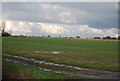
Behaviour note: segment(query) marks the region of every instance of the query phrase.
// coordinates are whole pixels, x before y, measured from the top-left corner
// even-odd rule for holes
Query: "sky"
[[[118,36],[118,3],[114,2],[3,2],[2,5],[2,14],[0,11],[0,14],[5,21],[6,19],[6,31],[11,32],[12,32],[13,35],[17,35],[40,36],[45,36],[49,35],[57,37],[60,36],[69,36],[74,37],[79,36],[82,38],[99,36],[100,37],[109,36],[107,35],[114,37]]]
[[[4,2],[119,2],[120,0],[1,0]]]

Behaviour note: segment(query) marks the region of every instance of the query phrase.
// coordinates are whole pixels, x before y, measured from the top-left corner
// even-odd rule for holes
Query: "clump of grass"
[[[3,60],[3,79],[65,79],[66,77],[61,75],[48,72],[47,72],[37,69],[27,66],[21,65],[22,64],[17,64]]]

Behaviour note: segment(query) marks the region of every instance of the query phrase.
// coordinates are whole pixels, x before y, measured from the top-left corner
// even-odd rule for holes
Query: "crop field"
[[[118,41],[109,41],[97,40],[77,39],[54,38],[42,38],[24,37],[3,37],[2,40],[3,61],[4,65],[3,66],[3,70],[4,74],[3,78],[9,75],[9,78],[15,78],[16,75],[10,76],[11,72],[14,74],[17,72],[22,75],[19,76],[25,78],[29,79],[31,78],[30,75],[34,78],[45,79],[51,79],[74,78],[84,79],[91,78],[96,78],[97,75],[99,79],[100,78],[116,78],[117,76],[116,72],[118,72]],[[12,71],[11,70],[12,67],[14,67],[16,71]],[[24,73],[25,67],[27,68],[26,73]],[[113,73],[108,74],[104,72],[111,72]],[[38,69],[38,67],[42,67],[42,69]],[[7,68],[10,67],[11,67],[11,68]]]

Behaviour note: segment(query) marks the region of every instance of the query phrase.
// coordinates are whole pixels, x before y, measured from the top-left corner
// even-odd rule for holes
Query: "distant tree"
[[[48,37],[51,37],[49,34]]]
[[[5,32],[1,34],[3,35],[1,36],[11,36],[11,34],[7,32]]]
[[[103,37],[103,39],[108,39],[105,37]]]
[[[120,40],[120,36],[118,36],[118,40]]]
[[[68,38],[72,38],[74,37],[70,37]]]
[[[105,36],[107,37],[103,37],[103,39],[111,39],[111,37],[109,36]]]
[[[2,21],[2,25],[1,28],[2,34],[1,32],[2,36],[11,36],[11,34],[7,32],[5,32],[6,25],[6,21]]]
[[[105,37],[108,39],[111,39],[111,37],[109,36]]]
[[[80,36],[76,36],[76,38],[80,38]]]
[[[115,37],[110,38],[116,40],[118,38]]]
[[[102,39],[99,37],[94,37],[94,39]]]
[[[1,30],[2,28],[2,33],[6,32],[5,31],[6,25],[6,21],[2,21],[2,25]]]

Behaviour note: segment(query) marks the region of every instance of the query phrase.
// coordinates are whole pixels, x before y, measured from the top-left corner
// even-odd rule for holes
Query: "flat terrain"
[[[103,70],[117,72],[118,70],[118,41],[107,41],[95,40],[77,39],[68,39],[50,38],[43,38],[17,37],[3,37],[3,44],[3,53],[5,53],[30,58],[52,62],[60,64],[64,64],[74,66],[93,69],[99,70]],[[91,73],[78,71],[78,70],[71,69],[60,67],[62,68],[57,67],[57,70],[65,70],[71,72],[78,73],[93,74]],[[3,58],[7,58],[19,60],[22,60],[17,58],[6,56],[3,55]],[[56,67],[48,65],[42,66],[44,65],[40,65],[38,66],[45,67],[49,67],[53,69],[56,69]],[[6,60],[5,63],[7,63]],[[4,65],[3,68],[5,68]]]

